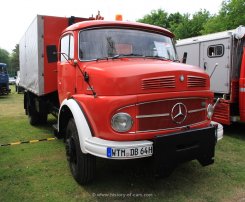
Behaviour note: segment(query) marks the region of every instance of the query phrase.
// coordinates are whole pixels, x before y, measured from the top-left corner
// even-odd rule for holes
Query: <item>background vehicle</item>
[[[96,157],[111,159],[131,159],[147,157],[152,157],[157,175],[168,175],[178,163],[196,159],[204,166],[214,163],[214,153],[216,141],[222,138],[223,130],[221,125],[211,122],[213,107],[213,94],[210,90],[209,76],[198,68],[178,63],[173,41],[173,34],[167,30],[159,27],[139,23],[96,20],[92,18],[64,18],[38,15],[31,24],[20,42],[20,85],[25,88],[24,101],[24,107],[32,125],[47,122],[47,113],[52,113],[58,118],[57,129],[57,135],[65,139],[67,157],[73,176],[79,184],[86,184],[94,178]],[[96,19],[103,19],[99,14]]]
[[[0,92],[1,96],[3,94],[7,94],[11,91],[9,87],[9,77],[7,71],[7,65],[4,63],[0,63]]]
[[[207,72],[211,77],[211,89],[215,94],[215,100],[220,99],[220,100],[215,109],[213,120],[214,120],[220,123],[229,125],[233,122],[239,121],[245,122],[245,26],[240,26],[235,30],[231,30],[223,32],[185,39],[177,41],[176,48],[180,57],[185,52],[187,52],[187,64],[199,66]]]
[[[17,93],[19,93],[23,91],[24,91],[24,89],[21,85],[20,87],[20,71],[17,71],[17,74],[15,82],[15,89]]]
[[[16,80],[16,77],[9,77],[9,84],[11,85],[15,84]]]

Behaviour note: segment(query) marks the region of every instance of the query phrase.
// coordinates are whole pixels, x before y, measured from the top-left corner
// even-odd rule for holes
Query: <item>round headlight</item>
[[[114,115],[111,120],[111,125],[114,130],[118,132],[125,132],[130,130],[133,124],[133,121],[130,115],[126,113],[118,113]]]
[[[212,119],[210,118],[212,117],[214,112],[214,108],[212,104],[209,104],[207,108],[207,115],[208,119]]]

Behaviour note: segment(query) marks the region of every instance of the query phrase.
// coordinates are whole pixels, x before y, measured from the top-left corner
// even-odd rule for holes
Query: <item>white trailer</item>
[[[245,106],[244,99],[239,102],[239,93],[241,98],[243,98],[243,91],[245,86],[242,82],[239,89],[239,81],[243,81],[244,77],[243,73],[245,68],[242,64],[242,58],[245,41],[245,26],[241,26],[236,29],[217,33],[200,36],[177,41],[176,47],[179,58],[183,56],[186,51],[187,57],[186,63],[197,66],[204,69],[211,77],[211,89],[215,94],[216,99],[218,98],[222,98],[217,106],[215,113],[214,120],[218,121],[224,124],[229,124],[233,121],[241,120],[245,121],[244,115],[244,110],[241,105]]]

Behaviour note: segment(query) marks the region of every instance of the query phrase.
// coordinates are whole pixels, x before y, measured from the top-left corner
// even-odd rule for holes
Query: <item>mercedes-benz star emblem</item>
[[[176,103],[173,107],[171,113],[171,117],[174,122],[178,124],[179,124],[183,123],[187,116],[187,110],[186,106],[182,103]]]
[[[185,80],[184,75],[181,75],[179,78],[180,81],[183,82]]]

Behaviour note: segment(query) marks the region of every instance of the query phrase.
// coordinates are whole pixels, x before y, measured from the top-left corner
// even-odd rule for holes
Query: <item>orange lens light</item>
[[[115,18],[117,22],[118,21],[122,21],[123,19],[122,15],[121,14],[117,14]]]

